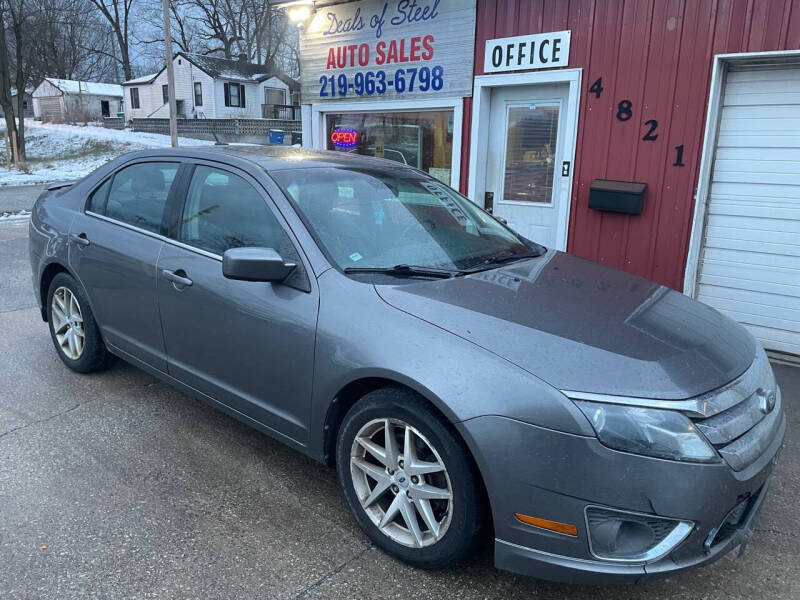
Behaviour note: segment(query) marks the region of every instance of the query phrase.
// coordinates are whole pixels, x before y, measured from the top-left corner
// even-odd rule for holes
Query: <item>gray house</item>
[[[23,104],[24,102],[23,111],[23,117],[33,117],[33,109],[32,98],[33,88],[26,88],[24,93]],[[16,117],[17,105],[17,98],[18,94],[16,88],[12,88],[11,91],[12,102],[14,109],[15,115]],[[0,118],[5,116],[2,106],[0,106]]]
[[[33,111],[35,119],[60,121],[79,120],[98,120],[104,117],[115,116],[122,110],[122,100],[123,96],[122,87],[117,84],[101,83],[58,79],[47,77],[33,90]]]

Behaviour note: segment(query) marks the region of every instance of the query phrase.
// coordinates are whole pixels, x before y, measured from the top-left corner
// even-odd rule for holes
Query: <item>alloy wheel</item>
[[[408,547],[419,548],[433,545],[445,535],[451,520],[453,511],[453,493],[447,469],[437,450],[425,436],[409,424],[399,419],[376,419],[367,423],[360,429],[353,442],[350,455],[350,467],[353,486],[362,507],[372,522],[381,532],[394,541]]]
[[[62,286],[57,288],[53,294],[51,305],[51,315],[53,331],[60,349],[66,357],[72,360],[78,360],[84,351],[85,334],[82,311],[78,300],[69,288]]]

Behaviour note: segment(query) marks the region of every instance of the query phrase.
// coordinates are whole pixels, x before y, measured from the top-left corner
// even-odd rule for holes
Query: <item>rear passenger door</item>
[[[180,162],[155,159],[147,159],[124,166],[98,185],[89,196],[84,212],[75,217],[70,228],[69,263],[85,288],[104,339],[114,350],[155,369],[166,371],[166,360],[156,295],[156,265],[163,243],[165,209],[181,166]]]
[[[245,173],[216,163],[199,163],[194,166],[182,206],[176,211],[179,216],[169,236],[175,241],[164,245],[158,264],[158,293],[170,375],[235,410],[300,443],[307,441],[318,297],[316,282],[306,274],[306,262],[283,220],[259,184]],[[296,271],[283,284],[227,280],[222,273],[222,255],[229,247],[272,247],[285,259],[298,264]]]

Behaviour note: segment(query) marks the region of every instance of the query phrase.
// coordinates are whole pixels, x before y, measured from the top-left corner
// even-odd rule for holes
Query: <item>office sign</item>
[[[470,96],[472,88],[476,0],[364,0],[320,8],[300,37],[300,59],[303,103],[337,100],[359,101],[382,99],[430,98],[434,96]]]
[[[486,42],[484,61],[484,73],[490,73],[525,70],[560,67],[568,66],[569,62],[570,39],[571,31],[561,31],[548,33],[510,37],[490,40]]]

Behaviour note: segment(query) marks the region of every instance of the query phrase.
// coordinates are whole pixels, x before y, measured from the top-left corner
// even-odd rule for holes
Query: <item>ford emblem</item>
[[[762,387],[757,392],[759,399],[759,409],[765,414],[769,414],[775,407],[777,399],[776,391],[770,390],[764,390]]]

